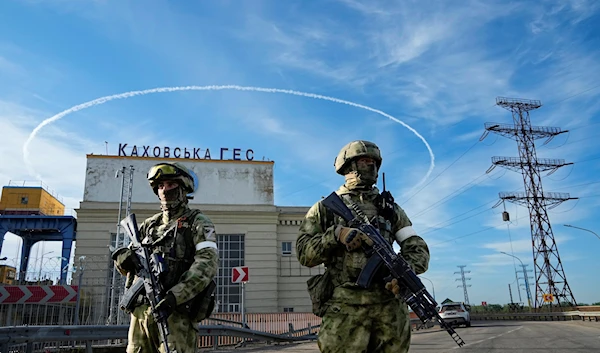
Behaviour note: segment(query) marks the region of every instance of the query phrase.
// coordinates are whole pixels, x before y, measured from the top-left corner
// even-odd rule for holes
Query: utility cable
[[[446,171],[462,158],[465,155],[479,143],[479,141],[477,141],[472,145],[455,160],[451,163],[443,170],[433,178],[427,183],[424,185],[407,199],[402,202],[402,204],[405,204],[411,199],[415,196],[427,186],[435,180]]]
[[[464,221],[486,212],[490,210],[489,208],[485,210],[464,218],[455,222],[450,223],[442,227],[438,227],[439,225],[447,223],[455,219],[460,217],[489,204],[498,201],[494,199],[478,206],[466,212],[461,213],[445,221],[439,223],[433,226],[426,228],[423,232],[419,232],[424,235],[428,234],[447,228],[447,227]],[[568,186],[563,188],[573,188],[595,184],[600,183],[600,181],[586,183]],[[595,196],[593,195],[590,195],[579,198],[585,198]],[[519,217],[514,220],[522,219],[524,217]],[[518,189],[512,191],[514,192],[518,191]],[[558,213],[564,213],[565,211]],[[556,190],[563,189],[560,188]]]
[[[485,172],[479,176],[463,186],[452,193],[439,200],[428,207],[418,212],[411,217],[416,217],[420,216],[424,214],[431,209],[435,208],[435,207],[445,203],[449,201],[463,193],[480,183],[484,180],[486,180],[482,178],[488,175]],[[481,178],[483,180],[476,181]]]

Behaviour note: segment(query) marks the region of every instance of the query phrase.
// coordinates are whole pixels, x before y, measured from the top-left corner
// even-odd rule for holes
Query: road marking
[[[480,343],[485,341],[488,340],[494,339],[513,332],[523,328],[523,326],[520,326],[517,328],[504,333],[496,335],[497,336],[488,337],[488,338],[466,344],[461,347],[455,347],[451,349],[455,350],[453,349],[458,349],[466,346]]]

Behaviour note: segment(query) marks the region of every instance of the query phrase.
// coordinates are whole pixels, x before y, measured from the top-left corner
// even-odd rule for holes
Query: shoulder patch
[[[195,228],[197,232],[202,232],[206,240],[212,241],[216,241],[216,234],[215,227],[211,220],[205,215],[201,213],[197,213],[194,218],[193,223],[194,230]]]
[[[212,226],[205,226],[203,227],[204,231],[205,239],[209,241],[215,241],[216,243],[216,237],[215,228]]]

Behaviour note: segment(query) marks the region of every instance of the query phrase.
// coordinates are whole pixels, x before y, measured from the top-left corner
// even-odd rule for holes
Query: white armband
[[[197,251],[206,248],[213,248],[218,251],[217,245],[215,242],[211,241],[204,241],[195,245],[196,252]]]
[[[417,234],[411,225],[398,230],[395,234],[395,237],[398,243],[399,244],[400,244],[405,240],[413,236],[417,236]]]

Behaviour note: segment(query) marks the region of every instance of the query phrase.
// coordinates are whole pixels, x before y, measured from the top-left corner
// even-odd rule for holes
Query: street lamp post
[[[433,282],[429,279],[425,277],[419,276],[419,278],[428,280],[431,283],[432,287],[432,292],[433,298],[435,301],[435,290]]]
[[[578,229],[589,232],[593,234],[600,239],[600,236],[596,233],[588,229],[583,228],[567,224],[564,225],[564,226]]]
[[[505,252],[499,252],[517,259],[521,264],[524,276],[525,283],[526,287],[526,291],[528,300],[528,302],[530,309],[532,308],[531,303],[531,296],[530,289],[528,281],[527,275],[524,264],[523,263],[517,256],[512,255]]]
[[[41,281],[41,275],[43,264],[43,262],[44,256],[54,252],[55,251],[50,251],[46,253],[43,253],[40,260],[40,266],[38,274],[38,281],[42,282]]]

